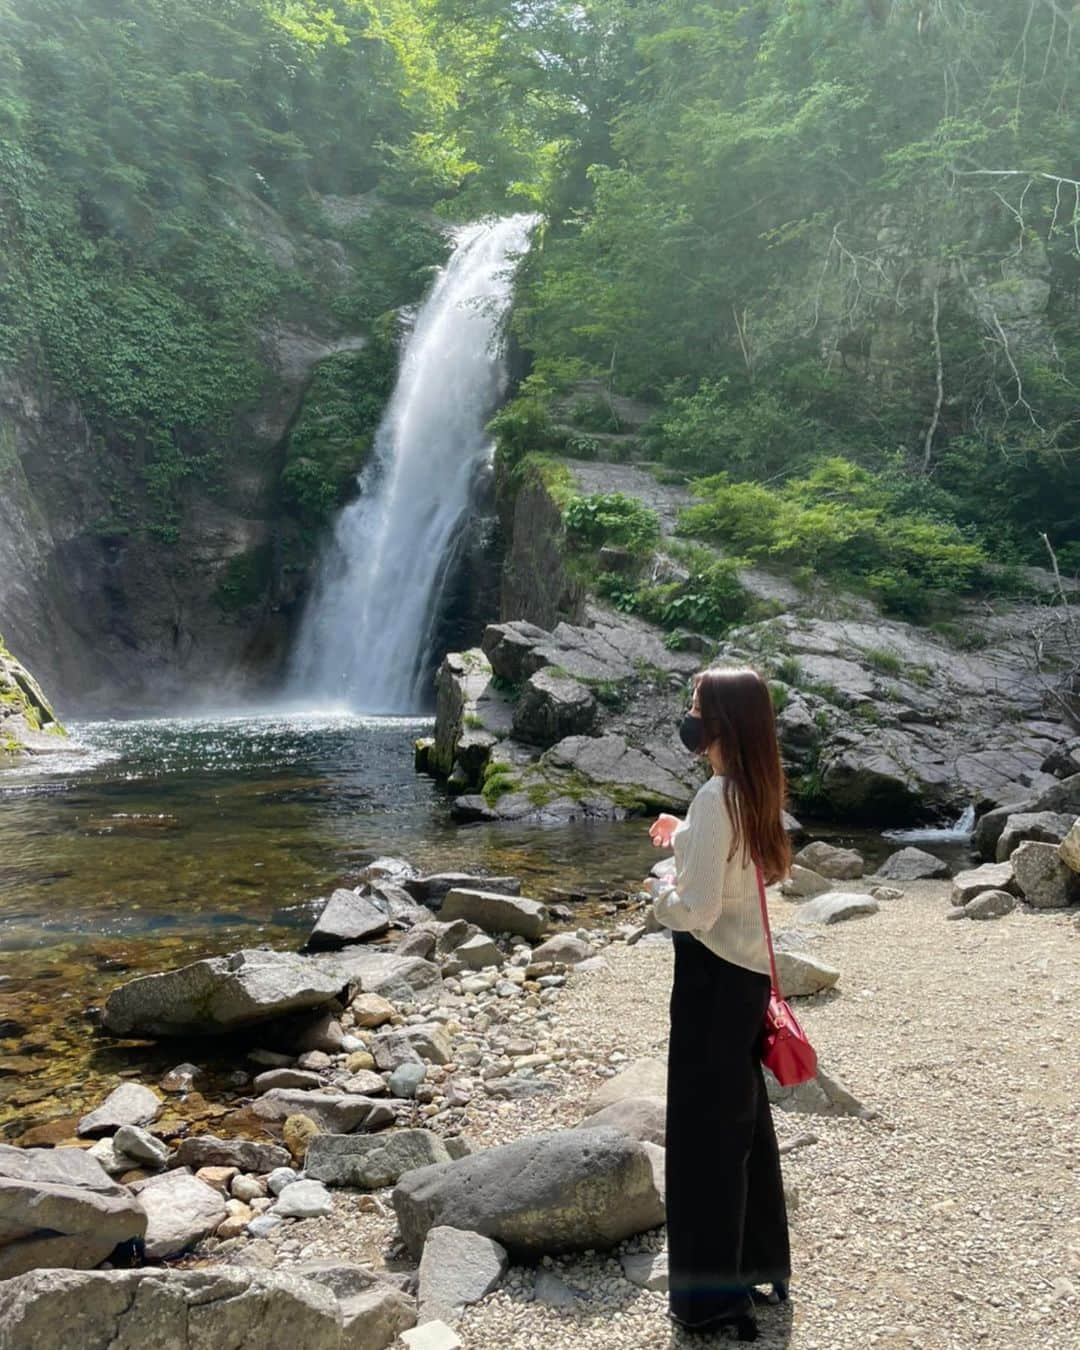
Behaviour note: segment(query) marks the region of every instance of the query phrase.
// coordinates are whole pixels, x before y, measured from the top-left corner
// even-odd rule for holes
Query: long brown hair
[[[786,801],[786,781],[779,750],[774,709],[768,686],[757,672],[748,668],[727,669],[709,668],[694,677],[706,745],[718,740],[723,763],[725,802],[734,826],[735,837],[729,860],[741,847],[745,863],[758,862],[770,884],[787,877],[791,863],[791,847],[781,818]]]

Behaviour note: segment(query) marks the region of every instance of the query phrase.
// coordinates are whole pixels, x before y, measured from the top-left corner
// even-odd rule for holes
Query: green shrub
[[[569,538],[579,545],[598,548],[603,545],[628,548],[632,551],[642,553],[652,548],[660,536],[659,517],[636,498],[617,492],[608,494],[576,495],[568,502],[563,511],[563,521]]]

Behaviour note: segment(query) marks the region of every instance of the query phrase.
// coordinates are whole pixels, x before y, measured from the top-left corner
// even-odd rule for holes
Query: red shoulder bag
[[[817,1056],[790,1006],[781,994],[768,915],[763,871],[759,865],[756,869],[761,915],[769,953],[772,987],[763,1036],[762,1061],[782,1087],[791,1087],[814,1078],[817,1071]]]

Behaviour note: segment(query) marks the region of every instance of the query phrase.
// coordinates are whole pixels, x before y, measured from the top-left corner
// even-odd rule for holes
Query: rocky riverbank
[[[168,1302],[167,1333],[180,1343],[198,1316],[240,1344],[269,1318],[303,1330],[306,1345],[377,1350],[401,1335],[413,1346],[667,1346],[662,1222],[665,1017],[671,944],[649,924],[641,895],[596,928],[557,931],[571,913],[523,898],[515,878],[419,874],[402,859],[378,859],[357,889],[332,895],[302,954],[254,950],[119,984],[100,1013],[113,1035],[172,1039],[193,1055],[153,1085],[126,1080],[92,1113],[40,1127],[0,1153],[0,1275],[7,1277],[0,1345],[16,1350],[72,1318],[146,1335],[154,1301]],[[859,854],[818,842],[803,849],[791,881],[770,902],[786,982],[822,1055],[819,1080],[793,1092],[772,1092],[786,1162],[798,1274],[794,1310],[762,1312],[766,1344],[939,1347],[978,1344],[1066,1346],[1078,1295],[1067,1262],[1068,1189],[1075,1160],[1068,1048],[1076,1039],[1077,807],[1060,844],[1046,839],[1050,824],[1013,815],[999,833],[1013,849],[1005,861],[945,879],[934,856],[906,847],[868,877]],[[235,1092],[201,1104],[197,1045],[237,1036]]]

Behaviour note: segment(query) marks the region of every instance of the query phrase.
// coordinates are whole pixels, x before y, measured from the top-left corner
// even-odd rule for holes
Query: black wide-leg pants
[[[689,933],[674,932],[675,971],[670,1007],[666,1141],[666,1189],[671,1313],[691,1324],[750,1310],[749,1285],[790,1279],[790,1258],[787,1219],[778,1149],[760,1061],[760,1037],[771,990],[769,977],[724,961]]]

